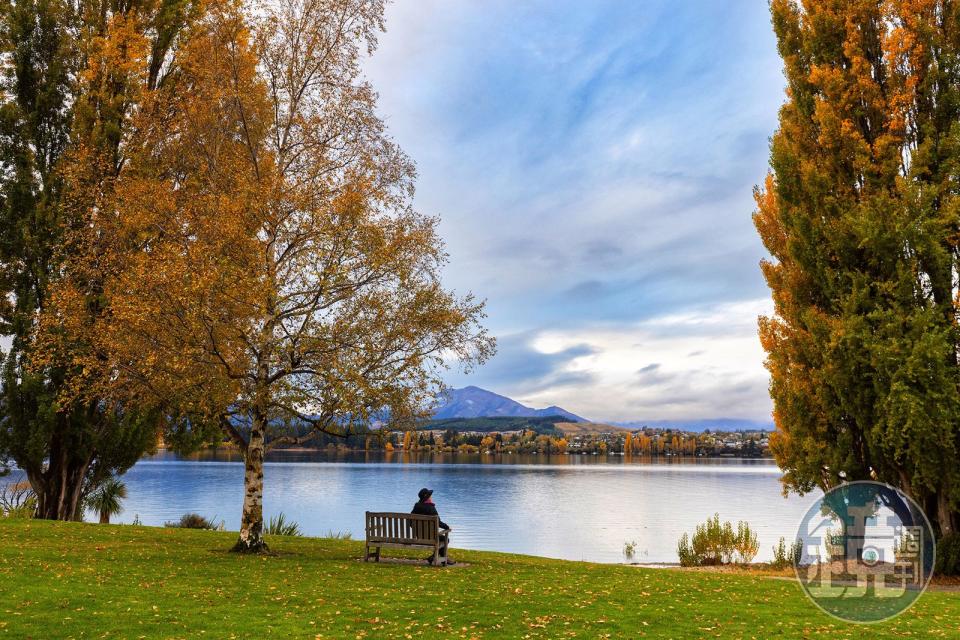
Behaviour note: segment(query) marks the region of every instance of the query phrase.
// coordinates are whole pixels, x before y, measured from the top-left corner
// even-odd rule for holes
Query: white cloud
[[[751,0],[729,3],[609,0],[489,0],[421,0],[389,4],[386,33],[366,72],[380,95],[379,109],[396,139],[419,165],[417,208],[438,215],[451,258],[444,281],[460,292],[471,290],[488,301],[489,329],[501,338],[500,355],[469,377],[451,376],[450,384],[477,384],[537,405],[556,404],[596,419],[735,417],[769,418],[767,378],[756,334],[756,302],[767,294],[757,263],[765,253],[750,220],[752,187],[767,171],[767,138],[774,130],[783,84],[766,6]]]
[[[731,417],[765,421],[770,419],[771,404],[767,392],[767,372],[762,366],[764,355],[757,337],[757,316],[772,312],[770,301],[762,299],[744,303],[726,304],[694,312],[656,317],[630,326],[582,328],[540,332],[529,341],[533,349],[544,354],[555,354],[579,346],[589,347],[549,373],[552,377],[572,380],[568,386],[539,388],[539,380],[519,381],[514,390],[520,400],[531,406],[557,405],[595,420],[684,419]]]

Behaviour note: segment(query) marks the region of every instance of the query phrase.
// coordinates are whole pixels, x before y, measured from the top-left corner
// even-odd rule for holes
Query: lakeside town
[[[416,434],[409,432],[393,432],[385,444],[386,448],[395,450],[451,452],[491,454],[593,455],[729,457],[770,457],[768,432],[763,431],[711,432],[695,433],[673,429],[645,428],[637,431],[615,431],[555,436],[539,434],[532,430],[488,433],[475,432],[427,431]]]
[[[771,457],[769,442],[770,432],[764,430],[695,432],[669,428],[647,427],[632,431],[624,429],[573,434],[562,432],[563,423],[558,423],[558,429],[552,433],[544,433],[535,428],[495,431],[441,429],[395,430],[380,434],[357,435],[346,438],[321,435],[303,448],[324,450],[329,452],[362,450],[407,453],[452,453],[494,455],[528,454],[537,455],[563,455],[756,458]]]

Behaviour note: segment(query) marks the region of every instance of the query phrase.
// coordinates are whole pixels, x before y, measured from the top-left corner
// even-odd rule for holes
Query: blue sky
[[[450,385],[475,384],[538,407],[554,404],[596,420],[743,418],[768,421],[771,407],[755,319],[772,308],[757,264],[765,253],[751,222],[753,185],[762,182],[784,84],[765,2],[518,0],[398,0],[387,9],[387,30],[365,72],[380,95],[379,108],[393,136],[418,164],[416,207],[439,217],[451,260],[444,281],[458,292],[472,291],[488,301],[488,327],[500,339],[498,356],[469,376],[451,373]]]

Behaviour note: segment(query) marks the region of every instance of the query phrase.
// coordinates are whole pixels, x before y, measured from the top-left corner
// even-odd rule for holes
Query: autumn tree
[[[445,291],[438,276],[446,259],[434,220],[411,209],[414,165],[390,139],[375,112],[375,94],[359,75],[360,54],[373,51],[382,22],[383,3],[375,0],[283,0],[254,13],[226,0],[209,3],[207,14],[194,25],[176,63],[173,81],[149,94],[128,144],[127,159],[109,198],[96,208],[96,233],[81,233],[69,271],[57,290],[55,311],[44,322],[51,352],[85,343],[82,353],[73,348],[75,365],[90,373],[85,386],[102,396],[158,409],[174,417],[172,438],[203,439],[216,429],[240,448],[245,460],[243,512],[236,552],[263,552],[263,458],[269,447],[306,442],[320,433],[346,436],[378,420],[387,428],[404,427],[423,414],[441,385],[439,373],[453,361],[468,366],[489,356],[494,344],[481,327],[482,303]],[[102,303],[108,310],[91,326],[84,314],[84,281],[103,281]]]
[[[24,471],[38,499],[37,517],[70,520],[82,517],[82,494],[130,466],[156,441],[156,417],[94,396],[67,399],[61,391],[75,383],[77,370],[70,358],[47,358],[43,367],[34,367],[37,353],[33,341],[37,316],[51,307],[51,290],[62,269],[62,246],[71,228],[83,223],[76,204],[117,173],[121,156],[120,141],[141,90],[161,85],[166,67],[179,45],[181,32],[194,9],[187,0],[153,0],[91,4],[49,0],[11,0],[0,4],[0,147],[0,333],[12,339],[4,355],[0,396],[0,462],[11,462]],[[86,163],[86,184],[73,180],[68,167],[82,158]],[[132,67],[142,67],[143,73],[131,74]]]
[[[829,489],[848,480],[877,479],[898,487],[922,504],[942,536],[956,531],[960,506],[960,410],[957,309],[960,160],[960,5],[947,1],[773,0],[770,10],[789,89],[771,145],[771,173],[757,195],[756,226],[773,259],[762,266],[773,295],[775,314],[760,320],[760,337],[768,356],[776,430],[769,442],[782,469],[785,490]]]
[[[651,438],[644,433],[640,432],[637,436],[635,444],[633,445],[633,449],[636,450],[643,454],[651,454],[652,442]]]

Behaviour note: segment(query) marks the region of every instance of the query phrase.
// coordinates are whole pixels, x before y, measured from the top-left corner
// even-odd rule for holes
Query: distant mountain
[[[774,429],[773,423],[748,419],[728,418],[713,418],[711,419],[679,420],[655,420],[645,421],[639,420],[624,422],[615,422],[611,424],[634,429],[638,429],[643,427],[680,429],[687,431],[702,432],[708,429],[715,431],[757,431],[761,430],[770,431]]]
[[[561,416],[573,422],[589,422],[583,418],[556,406],[552,406],[542,409],[534,409],[523,405],[511,399],[474,386],[469,386],[461,389],[448,389],[438,401],[438,406],[434,414],[434,419],[493,417],[534,417]]]

